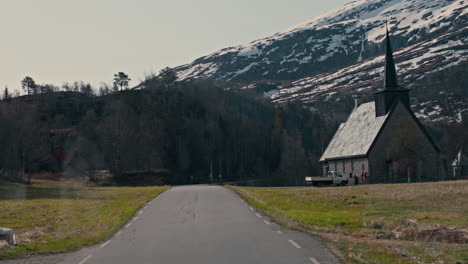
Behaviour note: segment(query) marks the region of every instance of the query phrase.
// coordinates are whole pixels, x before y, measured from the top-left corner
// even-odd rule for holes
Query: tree
[[[62,89],[67,92],[72,90],[72,89],[71,85],[67,82],[62,85]]]
[[[44,85],[39,85],[37,89],[38,89],[39,92],[43,94],[44,93],[51,93],[59,89],[58,88],[58,87],[53,86],[55,85],[49,84],[42,84]]]
[[[22,87],[27,93],[29,96],[31,93],[36,94],[38,91],[38,87],[32,77],[26,76],[21,82]]]
[[[84,84],[86,83],[81,83],[80,88],[80,92],[88,96],[92,96],[93,94],[93,89],[91,85],[91,84],[88,83]]]
[[[8,88],[6,85],[4,91],[3,96],[3,100],[7,100],[11,98],[11,96],[9,94]]]
[[[110,93],[111,89],[109,85],[107,83],[101,82],[99,90],[99,96],[104,96]]]
[[[178,78],[176,73],[172,68],[168,67],[166,67],[160,71],[160,75],[159,75],[163,86],[169,87],[173,85],[176,82]]]
[[[120,73],[114,74],[114,81],[113,83],[115,88],[118,88],[118,90],[122,90],[127,88],[130,80],[131,80],[128,75],[123,72],[118,72]]]

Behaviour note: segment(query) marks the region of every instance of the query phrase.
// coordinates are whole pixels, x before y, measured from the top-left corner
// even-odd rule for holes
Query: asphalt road
[[[338,263],[337,259],[324,247],[318,238],[298,232],[286,230],[271,222],[248,205],[231,190],[217,186],[182,186],[175,187],[164,193],[141,209],[129,223],[108,241],[94,247],[81,250],[75,253],[33,258],[26,260],[9,261],[0,263],[5,264],[69,263],[78,264],[120,264],[154,263],[169,264],[218,264],[227,263],[246,264],[253,263],[312,264]]]

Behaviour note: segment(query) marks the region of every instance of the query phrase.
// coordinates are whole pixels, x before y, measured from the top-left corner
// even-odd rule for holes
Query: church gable
[[[372,146],[369,153],[369,159],[376,182],[404,182],[408,181],[408,177],[418,181],[428,181],[437,179],[438,167],[438,158],[439,150],[420,123],[414,116],[412,112],[401,102],[397,101],[390,111],[389,116]]]
[[[411,110],[406,107],[401,101],[397,101],[391,110],[386,121],[369,150],[371,152],[376,144],[380,141],[384,141],[390,144],[388,151],[393,152],[401,152],[403,148],[413,148],[414,153],[424,149],[430,148],[436,152],[440,152],[437,146],[416,117],[414,115]],[[424,153],[420,154],[424,156]]]

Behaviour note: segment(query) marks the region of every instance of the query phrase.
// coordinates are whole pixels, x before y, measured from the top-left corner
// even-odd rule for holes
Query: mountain
[[[355,92],[363,92],[365,97],[381,85],[383,66],[383,44],[385,33],[385,22],[387,21],[396,55],[398,70],[402,85],[415,89],[420,86],[432,86],[430,80],[440,78],[444,74],[443,83],[436,82],[445,87],[450,86],[448,91],[436,91],[437,87],[418,92],[418,101],[414,103],[421,117],[438,121],[444,114],[438,101],[456,96],[452,106],[444,105],[449,112],[445,113],[446,118],[452,119],[461,111],[468,111],[467,95],[463,83],[452,84],[466,75],[468,43],[468,1],[460,0],[359,0],[346,4],[344,7],[307,21],[280,33],[241,46],[226,48],[212,54],[197,59],[191,63],[176,68],[179,80],[194,79],[213,79],[234,81],[244,84],[245,88],[261,87],[266,93],[265,95],[280,103],[295,100],[310,103],[319,100],[331,100],[334,96],[336,100]],[[433,109],[421,107],[424,102],[428,104],[434,100]],[[453,72],[460,73],[454,77]]]
[[[281,33],[240,46],[223,49],[207,56],[202,57],[189,64],[177,68],[180,79],[195,78],[209,78],[247,82],[255,81],[263,79],[270,80],[292,80],[341,68],[381,54],[385,31],[385,21],[388,20],[395,48],[398,49],[431,39],[444,33],[466,27],[468,14],[468,1],[432,0],[360,0],[348,4],[342,8],[310,20]]]
[[[466,83],[468,82],[468,27],[442,35],[431,40],[421,42],[402,49],[395,53],[396,62],[398,66],[399,82],[401,86],[412,90],[412,107],[418,117],[432,121],[440,121],[446,119],[453,121],[460,121],[459,113],[467,112],[468,108]],[[384,56],[382,55],[333,72],[320,74],[293,81],[289,86],[270,91],[266,95],[276,102],[281,103],[292,101],[300,101],[306,104],[312,104],[317,101],[340,101],[347,96],[358,94],[362,97],[371,97],[376,89],[383,86],[384,64]]]

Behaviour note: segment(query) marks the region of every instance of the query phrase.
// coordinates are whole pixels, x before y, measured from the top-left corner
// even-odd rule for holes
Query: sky
[[[221,0],[16,0],[0,0],[0,89],[6,86],[11,90],[20,90],[20,80],[26,76],[31,76],[38,84],[47,83],[61,85],[65,82],[82,81],[89,82],[98,87],[101,82],[111,83],[114,73],[122,71],[128,74],[132,79],[130,86],[137,85],[148,74],[157,73],[166,66],[173,67],[188,63],[199,57],[209,54],[223,48],[245,44],[257,39],[269,36],[331,10],[341,7],[350,0]]]

